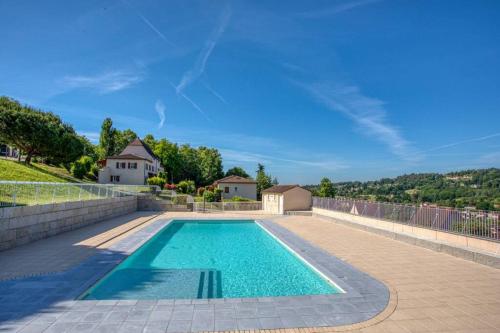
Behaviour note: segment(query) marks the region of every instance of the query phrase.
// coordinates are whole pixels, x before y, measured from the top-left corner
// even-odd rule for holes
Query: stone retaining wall
[[[182,205],[177,205],[172,203],[171,201],[167,200],[158,199],[153,196],[141,196],[137,198],[137,209],[141,211],[160,211],[183,212],[188,212],[193,211],[192,204]]]
[[[108,219],[133,212],[137,210],[137,198],[133,196],[83,201],[61,203],[45,205],[10,207],[0,209],[0,251],[6,250],[21,245],[68,231],[76,229]]]

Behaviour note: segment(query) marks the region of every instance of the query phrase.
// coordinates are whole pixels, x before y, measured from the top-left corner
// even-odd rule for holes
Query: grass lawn
[[[96,193],[89,192],[88,190],[73,186],[67,187],[41,186],[4,184],[0,186],[0,206],[10,206],[14,202],[18,205],[24,205],[66,201],[70,198],[74,198],[91,199],[96,197]],[[12,160],[0,159],[0,180],[17,181],[47,182],[70,183],[82,183],[82,181],[71,176],[69,172],[63,168],[34,163],[30,166]]]
[[[64,168],[35,163],[30,166],[25,165],[24,163],[5,159],[0,159],[0,180],[19,181],[55,182],[66,182],[81,183],[82,181],[71,176],[71,174]]]
[[[75,201],[89,200],[121,196],[126,192],[150,192],[149,186],[122,187],[118,186],[108,186],[96,183],[89,180],[80,180],[75,178],[64,168],[35,163],[30,166],[12,160],[0,159],[0,180],[16,181],[60,183],[66,184],[0,184],[0,207],[4,206],[23,205],[31,205]]]

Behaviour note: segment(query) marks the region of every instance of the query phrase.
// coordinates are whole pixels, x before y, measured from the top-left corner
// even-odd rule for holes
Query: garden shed
[[[269,213],[276,214],[284,214],[288,211],[295,211],[310,210],[312,201],[312,197],[311,192],[297,185],[276,185],[262,191],[262,200],[263,210]]]

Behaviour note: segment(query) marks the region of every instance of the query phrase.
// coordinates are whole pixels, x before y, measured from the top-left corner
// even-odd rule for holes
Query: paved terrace
[[[267,330],[264,332],[325,332],[329,331],[376,332],[500,332],[500,272],[495,269],[397,241],[314,217],[293,216],[285,217],[225,213],[223,217],[247,217],[271,220],[306,240],[385,283],[391,291],[391,301],[386,311],[366,322],[346,327],[308,328],[281,330]],[[184,217],[213,218],[217,214],[168,213],[157,216],[153,214],[137,213],[137,214],[108,221],[0,253],[0,279],[5,279],[63,271],[78,264],[100,250],[104,250],[162,218]],[[2,317],[0,307],[0,331],[40,332],[87,331],[114,332],[118,330],[129,332],[141,331],[164,332],[168,330],[156,316],[160,313],[164,316],[171,314],[169,305],[158,302],[103,301],[95,303],[90,302],[81,310],[87,312],[88,316],[83,316],[80,323],[69,323],[62,318],[41,311],[19,319]],[[114,308],[137,314],[139,310],[147,318],[146,322],[134,322],[125,316],[118,322],[94,314],[104,309],[109,310]],[[0,293],[0,302],[6,296]]]

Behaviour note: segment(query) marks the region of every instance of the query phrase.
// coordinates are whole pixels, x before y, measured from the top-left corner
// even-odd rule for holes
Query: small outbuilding
[[[262,191],[262,200],[263,210],[269,213],[276,214],[285,214],[286,211],[295,211],[310,210],[312,202],[312,197],[311,192],[297,185],[276,185]]]

